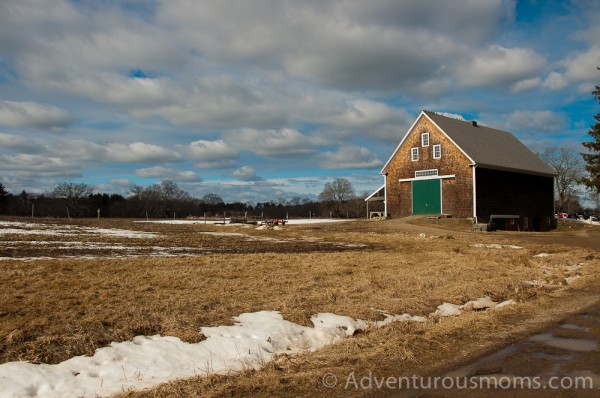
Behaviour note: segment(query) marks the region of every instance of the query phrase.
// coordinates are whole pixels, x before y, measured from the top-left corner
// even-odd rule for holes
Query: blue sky
[[[170,178],[197,198],[214,191],[228,201],[264,201],[297,196],[315,198],[326,183],[337,177],[349,178],[359,193],[376,189],[383,181],[378,172],[422,109],[452,114],[515,134],[536,152],[550,146],[568,146],[578,150],[599,108],[590,94],[600,77],[600,4],[596,1],[505,1],[501,0],[411,1],[380,0],[330,1],[241,0],[237,1],[143,0],[3,0],[0,4],[0,181],[12,192],[43,192],[64,181],[92,183],[98,192],[127,193],[131,184],[146,185]]]

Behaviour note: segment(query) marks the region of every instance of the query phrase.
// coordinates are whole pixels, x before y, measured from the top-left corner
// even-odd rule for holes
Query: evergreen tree
[[[585,169],[589,173],[588,177],[582,179],[581,181],[585,186],[599,194],[600,194],[600,113],[594,116],[596,122],[587,133],[592,137],[592,141],[582,143],[583,146],[588,149],[589,153],[582,153],[583,158],[586,163]],[[598,102],[600,103],[600,86],[596,85],[593,94]]]
[[[6,210],[6,205],[7,205],[10,194],[6,189],[2,183],[0,183],[0,213],[3,214]]]

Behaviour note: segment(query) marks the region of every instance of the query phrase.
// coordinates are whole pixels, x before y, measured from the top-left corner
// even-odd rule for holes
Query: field
[[[124,381],[148,381],[148,389],[122,392],[127,397],[251,396],[386,396],[385,389],[325,388],[322,377],[331,373],[341,380],[349,373],[389,375],[437,375],[553,324],[598,302],[600,256],[594,248],[599,236],[593,227],[545,233],[475,233],[463,220],[398,220],[292,225],[277,229],[203,224],[146,223],[129,220],[41,220],[3,219],[0,223],[0,364],[18,361],[57,364],[79,355],[92,356],[97,349],[145,335],[173,336],[191,344],[210,340],[199,328],[234,325],[233,318],[245,313],[276,310],[286,321],[312,329],[311,315],[329,313],[363,320],[367,326],[318,349],[299,350],[289,353],[276,353],[258,365],[249,363],[234,372],[210,372],[152,387],[143,370],[130,377],[123,368]],[[462,304],[485,296],[496,302],[515,301],[501,308],[477,311],[467,306],[458,317],[430,316],[443,303]],[[399,321],[373,328],[389,314],[424,316],[426,321]]]

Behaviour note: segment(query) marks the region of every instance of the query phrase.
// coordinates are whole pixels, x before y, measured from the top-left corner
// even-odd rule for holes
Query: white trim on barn
[[[438,179],[442,179],[455,178],[456,175],[444,175],[440,176],[436,175],[435,176],[431,176],[417,177],[413,178],[399,179],[399,182],[408,182],[418,180],[425,180]]]
[[[377,194],[383,189],[385,189],[385,182],[384,184],[367,197],[366,196],[365,201],[367,201]]]

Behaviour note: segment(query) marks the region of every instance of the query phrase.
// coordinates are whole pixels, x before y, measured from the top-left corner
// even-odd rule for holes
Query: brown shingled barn
[[[385,179],[385,213],[392,218],[421,214],[448,215],[455,217],[473,217],[475,222],[483,223],[494,222],[499,229],[522,230],[546,230],[551,228],[554,215],[554,171],[542,161],[511,133],[423,110],[403,138],[381,171]]]

